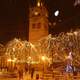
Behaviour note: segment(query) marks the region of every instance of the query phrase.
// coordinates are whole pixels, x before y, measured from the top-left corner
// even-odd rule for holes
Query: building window
[[[36,28],[36,24],[32,24],[32,29],[35,29]]]
[[[37,29],[40,29],[41,27],[41,23],[37,23]]]
[[[40,29],[41,27],[41,23],[33,23],[32,25],[32,29]]]

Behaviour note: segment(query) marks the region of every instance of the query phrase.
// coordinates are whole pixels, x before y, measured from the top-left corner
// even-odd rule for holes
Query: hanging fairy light
[[[61,33],[57,36],[53,36],[53,37],[50,35],[45,37],[41,39],[37,42],[35,43],[37,44],[33,44],[29,42],[25,41],[17,40],[18,41],[14,40],[13,40],[9,43],[8,44],[6,52],[7,55],[9,55],[9,59],[12,54],[14,60],[15,56],[17,59],[18,61],[18,59],[23,60],[27,60],[30,55],[33,60],[35,60],[33,59],[39,60],[37,59],[40,55],[45,55],[51,59],[52,59],[52,55],[53,57],[56,52],[58,57],[59,56],[61,61],[64,61],[66,55],[67,57],[68,56],[70,59],[72,57],[75,62],[78,61],[79,63],[80,59],[79,60],[80,56],[80,30],[76,30],[74,31],[69,32],[65,33],[61,32],[63,33]],[[46,58],[42,57],[43,60]],[[15,45],[19,44],[18,45],[18,46]],[[71,56],[74,55],[74,57]],[[71,53],[70,53],[69,52],[73,52]],[[69,53],[69,55],[69,56],[68,55],[68,53]],[[37,56],[38,56],[38,57],[34,57]],[[53,59],[55,62],[54,58]],[[18,47],[19,45],[19,49]],[[53,56],[52,54],[53,52]]]

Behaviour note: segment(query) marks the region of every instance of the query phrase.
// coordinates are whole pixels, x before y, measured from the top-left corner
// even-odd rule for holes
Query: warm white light
[[[42,56],[42,60],[45,61],[46,57],[44,56]]]
[[[18,58],[14,58],[14,61],[18,60],[16,59]]]
[[[14,52],[15,50],[15,48],[11,48],[13,49]]]
[[[28,58],[29,59],[31,59],[30,55]]]
[[[33,13],[36,15],[38,15],[38,12]]]
[[[36,52],[37,52],[37,49],[35,48],[35,44],[34,46],[31,42],[30,44],[32,49]]]
[[[56,22],[53,22],[53,26],[57,25],[56,24]]]
[[[6,60],[9,62],[14,62],[18,59],[16,58],[14,58],[13,60],[11,59]]]
[[[77,37],[78,32],[75,31],[74,33]]]
[[[59,15],[59,10],[55,11],[54,15],[57,16]]]
[[[72,37],[73,33],[69,33],[68,31],[67,35],[71,35]]]
[[[8,62],[11,62],[13,60],[9,59],[8,58]]]
[[[39,3],[38,1],[37,6],[40,7],[40,2]]]

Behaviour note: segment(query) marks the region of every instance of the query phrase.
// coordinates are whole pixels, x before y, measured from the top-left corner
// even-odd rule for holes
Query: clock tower
[[[35,42],[48,35],[48,12],[44,5],[42,4],[40,0],[38,0],[37,5],[36,6],[29,9],[30,10],[29,17],[29,42],[35,43]]]

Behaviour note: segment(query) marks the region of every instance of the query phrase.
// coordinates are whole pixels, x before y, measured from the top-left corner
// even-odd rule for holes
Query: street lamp
[[[44,78],[44,73],[45,63],[44,63],[46,59],[46,56],[42,56],[41,59],[43,62],[43,76]]]
[[[41,57],[42,61],[45,61],[47,59],[45,58],[47,57],[43,56]]]
[[[13,68],[15,65],[15,63],[17,59],[16,58],[12,59],[9,59],[6,61],[10,63],[10,69],[14,69]]]

